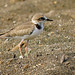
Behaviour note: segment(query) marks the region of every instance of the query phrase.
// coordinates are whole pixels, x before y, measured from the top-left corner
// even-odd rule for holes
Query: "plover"
[[[27,58],[28,56],[28,51],[27,53],[28,44],[28,40],[32,39],[39,35],[43,30],[44,26],[43,28],[43,23],[46,21],[54,21],[49,19],[41,13],[37,13],[39,14],[35,14],[32,18],[32,21],[30,21],[24,24],[25,25],[20,25],[12,29],[7,32],[0,35],[0,38],[20,38],[21,40],[21,41],[18,46],[19,46],[19,48],[21,55],[22,59],[24,57],[21,50],[21,43],[25,40],[27,40],[26,44],[26,48]]]

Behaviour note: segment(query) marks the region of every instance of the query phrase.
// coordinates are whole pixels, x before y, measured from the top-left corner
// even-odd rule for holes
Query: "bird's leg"
[[[21,45],[23,42],[23,40],[21,40],[21,42],[19,44],[19,48],[21,56],[22,59],[24,57],[21,49]]]
[[[28,40],[26,43],[26,48],[25,46],[27,56],[29,59],[28,52]]]

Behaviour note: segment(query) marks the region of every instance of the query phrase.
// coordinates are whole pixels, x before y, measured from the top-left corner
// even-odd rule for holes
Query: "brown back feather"
[[[8,37],[21,36],[31,34],[29,33],[33,31],[31,30],[33,30],[35,25],[31,22],[28,22],[22,25],[20,25],[14,28],[7,32],[0,35],[0,38],[4,37],[2,38],[7,37]]]

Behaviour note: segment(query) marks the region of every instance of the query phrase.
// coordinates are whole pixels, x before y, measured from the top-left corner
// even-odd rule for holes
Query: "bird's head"
[[[46,21],[54,21],[49,19],[41,13],[37,13],[39,14],[35,14],[32,18],[32,22],[35,24],[40,24],[45,22]]]

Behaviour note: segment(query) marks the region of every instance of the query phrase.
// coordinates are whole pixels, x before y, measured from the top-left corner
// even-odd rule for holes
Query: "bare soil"
[[[34,39],[30,40],[29,42],[29,46],[28,50],[29,54],[29,58],[26,57],[25,49],[23,47],[22,50],[25,57],[22,59],[19,58],[20,54],[19,50],[11,51],[13,47],[15,47],[20,41],[20,39],[12,39],[8,41],[4,39],[0,39],[0,75],[75,75],[75,0],[0,0],[0,34],[6,32],[12,28],[24,23],[31,20],[32,16],[36,13],[38,13],[40,12],[45,14],[48,18],[53,19],[53,22],[46,22],[44,25],[44,30],[42,34]]]

